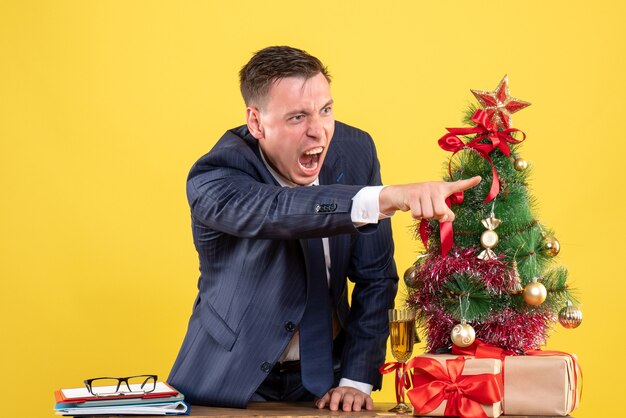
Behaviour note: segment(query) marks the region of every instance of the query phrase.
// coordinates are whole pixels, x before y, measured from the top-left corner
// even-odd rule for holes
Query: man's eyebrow
[[[308,113],[306,110],[302,109],[303,110],[297,110],[291,111],[285,114],[286,117],[290,117],[295,115],[302,114],[308,115]]]
[[[294,110],[289,112],[285,114],[286,117],[290,117],[295,115],[300,114],[308,115],[310,113],[306,110],[302,109],[298,110]],[[323,105],[322,108],[323,109],[333,104],[334,104],[334,99],[331,99]]]

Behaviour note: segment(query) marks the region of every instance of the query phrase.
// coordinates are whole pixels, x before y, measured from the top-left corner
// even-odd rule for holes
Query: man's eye
[[[290,119],[294,121],[301,121],[304,117],[304,115],[294,115],[296,116],[292,116]]]
[[[328,106],[322,109],[323,114],[324,113],[327,114],[331,112],[332,111],[332,107],[330,106]]]

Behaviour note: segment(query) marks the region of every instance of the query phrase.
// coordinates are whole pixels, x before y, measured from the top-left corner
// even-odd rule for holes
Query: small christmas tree
[[[534,201],[528,190],[529,167],[527,163],[519,154],[519,143],[525,139],[525,133],[511,127],[511,114],[531,104],[510,96],[506,75],[494,92],[471,90],[482,106],[469,108],[465,122],[471,126],[464,128],[451,128],[438,142],[442,148],[453,153],[447,165],[446,180],[451,181],[480,175],[483,179],[480,185],[461,194],[451,196],[447,201],[456,215],[455,222],[422,221],[417,229],[427,251],[406,271],[404,279],[409,289],[408,304],[417,310],[417,324],[425,331],[428,352],[441,352],[449,350],[452,343],[461,347],[470,346],[475,339],[516,352],[537,349],[545,343],[549,329],[558,317],[563,326],[572,328],[581,323],[582,313],[571,302],[576,302],[567,285],[567,269],[553,264],[560,248],[552,230],[541,224],[533,213]]]

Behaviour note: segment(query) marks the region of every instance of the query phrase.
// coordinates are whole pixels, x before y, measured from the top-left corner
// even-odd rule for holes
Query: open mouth
[[[319,165],[319,160],[324,148],[320,146],[309,150],[305,152],[299,157],[298,161],[301,167],[305,172],[310,171],[316,171]]]

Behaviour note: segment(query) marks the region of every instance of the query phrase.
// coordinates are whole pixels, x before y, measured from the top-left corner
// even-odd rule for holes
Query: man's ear
[[[264,138],[264,132],[263,127],[261,123],[260,116],[260,110],[255,107],[249,106],[246,110],[246,119],[248,128],[253,137],[259,140]]]

